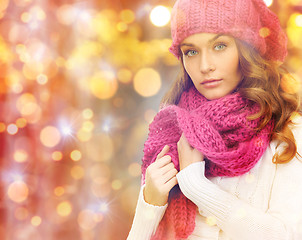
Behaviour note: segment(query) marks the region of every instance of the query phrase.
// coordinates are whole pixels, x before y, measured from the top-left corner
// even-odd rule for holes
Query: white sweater
[[[272,158],[276,150],[276,142],[271,142],[261,159],[251,171],[241,176],[235,177],[215,177],[208,179],[204,176],[204,172],[205,166],[204,162],[195,163],[188,166],[177,174],[178,183],[183,194],[197,205],[198,211],[195,229],[188,239],[193,240],[203,239],[204,240],[259,240],[302,240],[302,160],[297,157],[286,164],[272,164]],[[149,240],[152,235],[155,231],[168,205],[160,207],[151,205],[145,202],[142,194],[144,186],[142,186],[139,196],[135,215],[131,229],[127,240]],[[302,154],[302,118],[300,117],[296,120],[297,124],[293,129],[294,134],[298,148],[298,152]]]

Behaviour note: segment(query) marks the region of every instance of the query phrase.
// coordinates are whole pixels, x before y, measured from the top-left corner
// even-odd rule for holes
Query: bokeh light
[[[262,27],[259,31],[259,35],[264,38],[268,37],[270,34],[270,29],[266,27]]]
[[[85,129],[80,129],[77,133],[77,138],[82,142],[88,142],[92,137],[92,133],[88,131],[85,131]]]
[[[155,95],[160,90],[161,84],[161,78],[159,73],[155,70],[151,68],[144,68],[139,70],[136,74],[134,78],[134,87],[137,92],[141,95],[145,97],[149,97]]]
[[[84,210],[80,212],[78,216],[78,223],[81,228],[85,230],[90,230],[94,228],[96,226],[97,222],[95,220],[95,213],[93,211],[89,210]]]
[[[23,202],[28,198],[29,190],[27,184],[21,181],[14,181],[16,182],[12,182],[9,186],[7,192],[8,197],[13,201],[17,203],[19,203]]]
[[[92,132],[94,128],[94,123],[90,121],[85,121],[84,123],[83,121],[82,129],[87,132]]]
[[[52,158],[54,161],[58,161],[62,160],[63,156],[62,152],[58,151],[56,151],[52,153]]]
[[[128,24],[132,23],[133,21],[134,23],[135,17],[135,13],[130,9],[125,9],[120,12],[120,16],[121,20]]]
[[[300,48],[301,48],[302,34],[302,27],[300,27],[300,17],[302,15],[296,12],[292,14],[291,14],[288,20],[287,24],[288,26],[286,30],[289,38],[291,42],[295,47]]]
[[[41,217],[37,216],[33,216],[35,217],[32,217],[31,222],[32,225],[37,227],[38,226],[42,223],[42,221]]]
[[[90,91],[91,89],[92,94],[101,99],[108,99],[112,97],[113,97],[117,90],[118,86],[116,79],[113,73],[108,71],[106,72],[99,72],[94,75],[89,81]]]
[[[2,122],[0,122],[0,132],[4,132],[6,129],[6,125]]]
[[[41,74],[37,76],[37,82],[42,85],[46,84],[48,82],[48,78],[45,74]]]
[[[119,70],[117,74],[117,77],[120,82],[125,83],[126,83],[126,84],[131,82],[132,78],[132,74],[133,75],[131,71],[129,69],[123,68]]]
[[[265,4],[269,7],[273,4],[273,0],[264,0]]]
[[[66,217],[71,214],[72,210],[72,206],[70,202],[68,201],[64,201],[60,203],[57,206],[57,211],[58,215],[63,216],[61,217]]]
[[[11,135],[15,135],[18,131],[18,127],[14,124],[9,124],[7,127],[7,132]]]
[[[54,194],[57,196],[61,196],[65,193],[65,189],[63,187],[59,186],[54,189]]]
[[[70,154],[71,159],[74,161],[79,161],[82,157],[82,153],[78,150],[73,150]]]
[[[2,0],[0,3],[0,20],[3,16],[5,11],[8,6],[9,2],[9,0]]]
[[[68,4],[60,6],[56,12],[57,18],[60,23],[65,25],[69,25],[73,23],[76,19],[76,12],[75,8],[71,5],[66,5]]]
[[[20,163],[25,162],[28,160],[28,155],[26,151],[22,150],[18,150],[16,151],[15,151],[14,155],[14,159],[15,161]]]
[[[118,190],[122,188],[123,185],[121,180],[116,180],[112,181],[112,187],[114,190]]]
[[[18,128],[22,128],[26,127],[27,123],[27,122],[25,118],[18,118],[16,121],[16,125]]]
[[[41,109],[36,100],[35,96],[29,93],[25,93],[21,95],[17,100],[16,106],[20,113],[27,122],[31,123],[35,123],[40,120],[41,114]]]
[[[136,163],[131,163],[128,168],[128,171],[131,176],[136,177],[140,176],[141,172],[141,168],[140,164]]]
[[[297,14],[299,15],[296,15],[295,21],[297,26],[300,27],[302,27],[302,14]]]
[[[163,6],[159,5],[161,6],[158,6],[154,7],[150,14],[150,19],[151,21],[155,26],[162,27],[166,25],[167,25],[170,20],[171,16],[169,9],[167,7]]]
[[[18,100],[17,103],[17,107],[22,116],[27,116],[33,114],[37,107],[36,99],[35,98],[32,94],[26,93],[22,95],[21,95]]]
[[[51,147],[50,148],[55,146],[59,143],[61,139],[61,135],[59,131],[56,127],[52,126],[48,126],[44,128],[43,128],[40,134],[40,140],[44,146],[49,147]]]
[[[73,166],[70,172],[71,176],[75,179],[79,179],[83,178],[84,174],[84,169],[80,166]]]
[[[85,109],[85,111],[84,109],[82,113],[84,118],[85,119],[91,119],[93,116],[94,115],[92,110],[90,109]]]

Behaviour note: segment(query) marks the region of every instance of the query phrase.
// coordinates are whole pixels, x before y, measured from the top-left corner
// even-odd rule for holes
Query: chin
[[[205,94],[200,93],[207,99],[210,100],[215,100],[226,96],[232,93],[233,92],[226,91],[224,92],[216,92],[215,94],[215,92],[208,94],[210,93],[205,92]]]
[[[215,100],[223,97],[227,95],[228,94],[222,95],[224,94],[210,95],[204,94],[206,95],[203,95],[206,99],[211,100]]]

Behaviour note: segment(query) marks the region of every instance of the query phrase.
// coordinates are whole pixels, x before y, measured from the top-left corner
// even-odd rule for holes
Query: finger
[[[172,178],[167,182],[166,181],[165,187],[167,192],[169,192],[174,186],[178,184],[178,182],[176,176]]]
[[[161,151],[157,156],[156,160],[161,158],[167,153],[168,153],[169,150],[169,146],[167,145],[165,145],[163,149]]]
[[[161,168],[161,170],[162,174],[166,174],[168,172],[173,169],[175,169],[174,163],[170,161],[170,162]]]
[[[154,163],[157,168],[161,168],[165,166],[170,163],[171,163],[171,157],[170,155],[166,155],[162,157],[154,162]]]
[[[175,177],[178,172],[175,168],[171,168],[173,169],[170,169],[167,173],[163,175],[162,181],[165,183],[169,182],[173,177]]]

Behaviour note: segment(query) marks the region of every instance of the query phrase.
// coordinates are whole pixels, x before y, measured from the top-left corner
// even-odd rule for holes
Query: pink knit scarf
[[[183,132],[191,146],[199,150],[205,156],[206,166],[205,172],[207,177],[216,176],[238,176],[246,173],[255,166],[267,147],[269,143],[274,121],[270,121],[261,131],[254,130],[260,124],[260,119],[252,120],[248,120],[247,117],[259,111],[259,106],[251,101],[244,98],[238,93],[231,94],[225,97],[215,100],[209,101],[205,98],[193,87],[188,91],[183,93],[178,106],[173,105],[163,108],[155,117],[149,128],[149,134],[144,146],[144,153],[142,167],[142,184],[145,184],[145,177],[146,169],[156,158],[158,154],[166,144],[170,146],[169,154],[172,158],[175,167],[179,170],[177,143],[182,133]],[[186,239],[193,231],[195,227],[196,206],[180,192],[178,185],[172,189],[169,196],[168,207],[163,218],[160,223],[155,234],[152,239],[164,240],[173,239]]]

